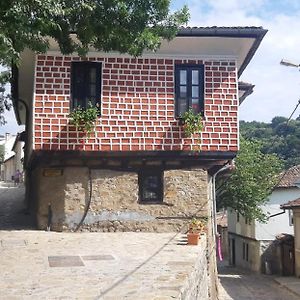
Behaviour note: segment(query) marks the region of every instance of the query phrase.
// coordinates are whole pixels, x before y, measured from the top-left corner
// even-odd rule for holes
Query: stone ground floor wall
[[[143,204],[138,201],[139,190],[137,173],[104,169],[90,169],[83,167],[67,167],[63,168],[37,168],[32,175],[33,186],[35,187],[35,193],[38,228],[43,229],[47,227],[50,204],[52,213],[51,230],[64,231],[74,230],[80,222],[88,206],[88,212],[80,230],[111,232],[116,231],[147,231],[162,232],[181,231],[192,216],[208,218],[208,194],[207,173],[201,169],[185,170],[172,170],[164,171],[163,188],[164,199],[162,203],[156,204]]]

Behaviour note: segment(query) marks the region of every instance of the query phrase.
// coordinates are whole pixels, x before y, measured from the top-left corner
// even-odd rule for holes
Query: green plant
[[[199,113],[195,113],[193,109],[191,107],[189,110],[184,113],[180,116],[183,124],[183,128],[184,132],[187,137],[191,137],[194,133],[201,132],[203,128],[202,115]]]
[[[72,111],[69,115],[69,116],[71,120],[71,124],[76,126],[77,129],[84,132],[89,136],[93,130],[95,126],[95,124],[99,110],[97,106],[93,106],[91,102],[89,102],[87,108],[83,108],[79,106]]]
[[[203,230],[204,229],[204,225],[205,225],[203,221],[195,218],[193,218],[190,223],[189,226],[189,233],[201,233]]]

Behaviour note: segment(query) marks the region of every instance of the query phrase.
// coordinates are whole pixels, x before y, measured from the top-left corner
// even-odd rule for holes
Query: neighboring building
[[[22,174],[23,174],[24,155],[24,132],[20,133],[18,133],[15,139],[15,141],[13,145],[12,150],[15,153],[14,158],[15,170],[15,174],[18,172]],[[21,177],[20,179],[22,179]]]
[[[294,232],[294,239],[295,237],[294,246],[295,267],[295,275],[300,278],[300,198],[295,199],[297,200],[293,200],[281,205],[281,208],[285,210],[292,211],[293,218]]]
[[[254,271],[266,273],[271,272],[286,275],[292,275],[291,267],[293,260],[291,250],[293,246],[289,237],[293,232],[292,214],[287,211],[282,213],[280,206],[288,200],[294,199],[300,196],[300,190],[297,182],[300,177],[300,164],[287,170],[279,183],[268,198],[268,202],[262,206],[263,211],[270,216],[265,224],[245,218],[231,209],[228,209],[228,223],[229,245],[229,256],[231,264],[250,269]]]
[[[8,133],[5,135],[5,139],[0,140],[0,145],[4,145],[4,160],[1,166],[1,180],[8,182],[13,181],[14,176],[18,169],[21,174],[23,170],[24,150],[23,152],[24,142],[21,140],[25,133],[19,133],[16,135],[12,135]]]
[[[223,260],[224,259],[228,259],[228,228],[227,211],[224,210],[217,213],[217,218],[216,216],[217,222],[217,231],[220,236],[219,235],[220,240],[221,252]]]
[[[137,58],[117,53],[90,52],[83,59],[75,55],[62,56],[57,45],[50,39],[50,48],[46,54],[36,54],[27,50],[22,53],[19,69],[14,71],[14,94],[19,96],[14,99],[14,106],[18,122],[26,125],[25,161],[28,197],[36,213],[38,228],[46,229],[48,221],[48,203],[52,211],[51,228],[55,230],[72,230],[80,224],[84,215],[88,211],[82,227],[92,230],[112,231],[121,230],[171,231],[179,230],[191,216],[210,216],[211,203],[210,192],[211,174],[235,157],[238,150],[238,115],[239,97],[242,101],[252,91],[253,85],[242,83],[243,88],[239,91],[238,79],[252,58],[267,30],[256,27],[213,27],[209,28],[182,28],[173,41],[163,41],[157,53],[147,52]],[[69,114],[78,104],[85,108],[89,100],[101,107],[94,134],[87,136],[70,124]],[[186,139],[180,120],[180,115],[191,107],[204,116],[204,128],[202,132]]]
[[[16,135],[13,135],[9,133],[6,133],[4,139],[1,139],[0,144],[5,146],[4,147],[4,158],[3,162],[1,166],[1,180],[6,181],[12,181],[15,171],[15,163],[14,158],[15,154],[12,150],[16,137]]]

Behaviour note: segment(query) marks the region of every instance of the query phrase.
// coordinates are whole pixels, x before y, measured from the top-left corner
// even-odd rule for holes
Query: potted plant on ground
[[[203,221],[199,220],[200,219],[193,218],[190,223],[189,225],[189,229],[187,235],[188,241],[188,245],[198,245],[200,234],[203,230],[204,229],[204,225]]]

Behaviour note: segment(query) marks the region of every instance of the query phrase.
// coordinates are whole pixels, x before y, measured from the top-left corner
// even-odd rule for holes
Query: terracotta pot
[[[188,245],[198,245],[199,239],[200,234],[198,233],[188,233],[187,235],[188,241]]]

